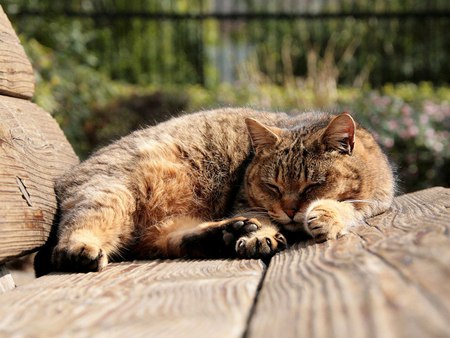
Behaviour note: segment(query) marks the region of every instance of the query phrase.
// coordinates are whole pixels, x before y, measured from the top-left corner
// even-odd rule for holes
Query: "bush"
[[[137,88],[131,85],[113,81],[105,75],[84,64],[79,63],[61,53],[57,53],[34,40],[27,40],[24,44],[27,54],[32,62],[36,75],[36,88],[34,101],[54,116],[74,148],[77,154],[83,158],[92,150],[92,146],[87,141],[83,126],[88,121],[93,119],[93,113],[97,107],[103,107],[114,98],[120,95],[131,95]]]
[[[119,97],[103,107],[96,107],[90,119],[86,119],[81,127],[86,139],[87,144],[91,150],[109,143],[113,140],[125,135],[134,130],[161,122],[179,114],[186,109],[188,99],[186,95],[178,94],[168,91],[155,90],[150,92]]]
[[[448,88],[435,89],[428,84],[423,84],[419,86],[408,84],[396,87],[388,86],[379,91],[372,91],[348,105],[348,109],[355,112],[362,124],[370,128],[384,147],[397,168],[399,179],[400,190],[407,191],[412,191],[436,185],[448,186],[450,182],[450,131],[450,92]]]

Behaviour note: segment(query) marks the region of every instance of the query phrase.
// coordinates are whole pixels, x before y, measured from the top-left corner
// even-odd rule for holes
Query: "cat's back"
[[[210,110],[189,114],[174,118],[154,126],[134,132],[129,136],[132,138],[146,138],[159,141],[174,140],[182,141],[186,146],[190,142],[194,144],[201,144],[227,141],[233,143],[237,141],[241,143],[248,138],[245,123],[245,118],[251,117],[270,124],[276,124],[279,119],[287,118],[287,114],[257,111],[252,109],[242,108],[226,108],[224,109]]]
[[[253,117],[267,123],[272,124],[281,117],[287,115],[264,112],[243,108],[227,108],[205,111],[175,117],[162,123],[135,131],[108,145],[97,150],[87,159],[68,172],[60,180],[69,179],[76,173],[79,177],[81,172],[89,175],[98,170],[102,170],[106,167],[110,169],[131,166],[141,156],[143,151],[154,146],[161,148],[161,150],[175,148],[189,152],[195,151],[207,155],[208,151],[219,152],[225,149],[231,150],[248,148],[249,142],[248,134],[245,125],[245,117]]]

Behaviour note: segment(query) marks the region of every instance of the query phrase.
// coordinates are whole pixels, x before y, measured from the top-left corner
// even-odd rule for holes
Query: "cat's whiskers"
[[[340,202],[353,203],[365,203],[376,204],[377,202],[369,200],[344,200]]]
[[[267,213],[268,212],[264,211],[248,210],[244,212],[245,215],[251,217],[255,218],[256,217],[260,216],[265,217],[267,217]]]
[[[252,208],[248,208],[247,211],[252,212],[260,212],[265,213],[269,212],[264,208],[260,207],[250,207]]]

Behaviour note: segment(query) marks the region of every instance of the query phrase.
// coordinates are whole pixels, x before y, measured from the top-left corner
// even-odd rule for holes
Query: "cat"
[[[244,109],[228,108],[185,115],[133,133],[97,151],[85,161],[74,167],[57,180],[55,189],[60,203],[61,214],[56,243],[51,255],[52,269],[75,271],[100,271],[112,260],[127,258],[138,259],[187,257],[192,258],[236,257],[251,258],[266,258],[287,247],[291,235],[306,232],[318,242],[335,239],[345,234],[350,227],[369,217],[386,211],[392,203],[394,192],[394,179],[392,170],[386,157],[370,133],[358,125],[348,113],[337,115],[315,112],[303,113],[295,116]]]

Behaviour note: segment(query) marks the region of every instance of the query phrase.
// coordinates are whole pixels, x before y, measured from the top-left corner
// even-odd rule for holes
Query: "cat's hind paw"
[[[102,270],[107,265],[108,261],[107,256],[101,248],[94,244],[89,244],[81,242],[70,241],[70,242],[63,244],[58,244],[54,249],[52,255],[52,266],[58,271],[83,272],[94,272]]]
[[[236,219],[231,219],[226,223],[224,228],[222,232],[223,234],[223,240],[226,245],[230,245],[234,244],[237,240],[243,236],[248,235],[260,229],[261,229],[261,224],[257,219],[253,218],[237,217]]]
[[[282,234],[278,232],[268,231],[265,229],[261,229],[261,230],[246,236],[241,237],[236,243],[235,249],[238,256],[244,258],[266,258],[272,256],[276,253],[287,248],[287,243],[286,239]]]
[[[233,253],[236,241],[241,237],[253,233],[262,227],[258,220],[239,216],[215,222],[206,222],[201,224],[192,231],[185,233],[180,236],[179,244],[181,255],[188,257],[228,257]]]

